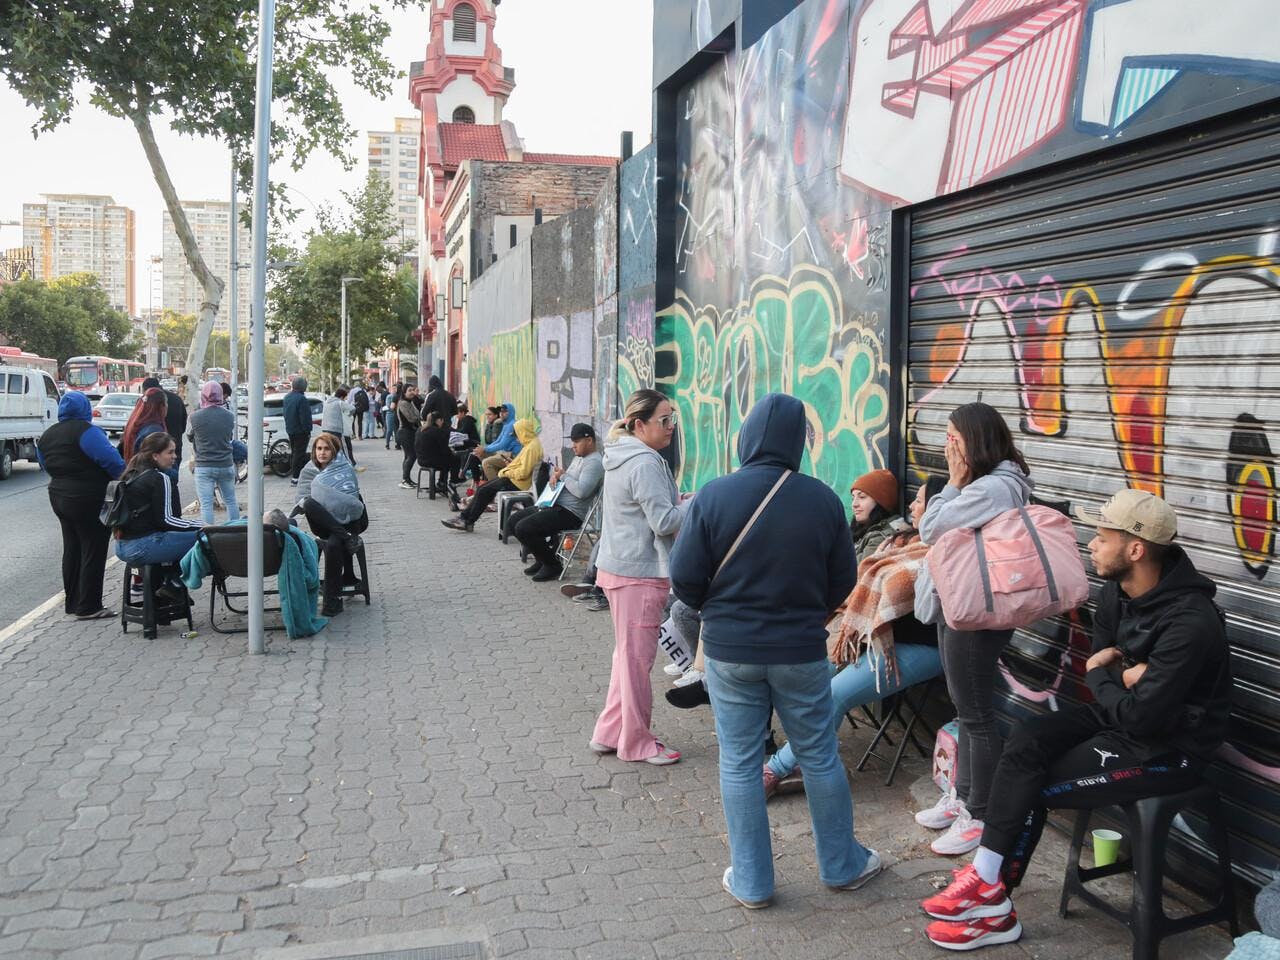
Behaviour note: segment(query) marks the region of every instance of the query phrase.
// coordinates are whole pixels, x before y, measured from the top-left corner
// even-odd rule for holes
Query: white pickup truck
[[[46,429],[56,422],[60,396],[54,380],[47,374],[37,369],[0,363],[0,480],[8,480],[16,460],[36,461],[36,441]]]

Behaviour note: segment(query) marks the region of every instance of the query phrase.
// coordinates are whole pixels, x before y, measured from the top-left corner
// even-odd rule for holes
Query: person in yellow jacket
[[[527,418],[516,421],[514,429],[516,436],[522,445],[521,451],[507,466],[500,470],[496,479],[480,487],[476,492],[469,505],[460,512],[457,517],[441,520],[441,524],[451,529],[467,532],[473,532],[475,522],[502,491],[530,491],[535,475],[543,460],[543,450],[538,434],[537,422]]]

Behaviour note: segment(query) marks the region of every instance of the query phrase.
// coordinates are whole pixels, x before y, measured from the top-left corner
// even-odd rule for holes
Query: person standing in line
[[[41,435],[37,445],[37,459],[50,478],[47,489],[51,507],[60,524],[62,539],[62,579],[64,591],[64,612],[81,620],[113,618],[117,613],[102,606],[103,583],[110,531],[99,519],[108,483],[120,477],[126,465],[104,432],[93,424],[91,404],[83,393],[68,391],[59,401],[58,420]]]
[[[403,383],[397,382],[394,387],[394,391],[390,392],[384,402],[384,410],[385,448],[389,450],[392,443],[396,442],[396,450],[401,449],[396,438],[399,429],[397,409],[400,402],[403,398]]]
[[[396,407],[396,415],[399,426],[396,436],[397,448],[403,450],[402,480],[399,486],[403,489],[417,489],[412,480],[412,472],[416,459],[415,436],[422,422],[421,403],[415,386],[410,385],[404,389],[403,397]]]
[[[709,482],[693,501],[671,555],[671,578],[674,596],[701,613],[706,674],[720,748],[720,781],[731,856],[721,886],[748,909],[768,906],[774,893],[774,871],[765,793],[760,774],[771,713],[775,709],[804,770],[821,880],[832,890],[856,890],[881,871],[880,857],[855,839],[850,785],[839,757],[827,665],[826,622],[857,581],[855,556],[841,500],[822,481],[798,473],[805,448],[806,420],[803,402],[786,394],[767,394],[751,408],[738,438],[739,471]]]
[[[916,821],[927,828],[947,830],[930,845],[934,853],[946,856],[970,852],[980,844],[992,781],[1004,745],[994,709],[999,656],[1012,637],[1012,630],[957,631],[948,626],[926,564],[916,578],[916,613],[921,622],[938,624],[938,645],[948,690],[957,711],[960,733],[956,795],[944,794],[933,807],[916,814]],[[977,529],[1004,512],[1029,504],[1033,487],[1027,463],[1014,444],[1007,423],[996,409],[980,401],[958,407],[949,418],[944,449],[949,478],[947,486],[930,501],[919,524],[921,542],[933,546],[949,530]]]
[[[651,733],[652,705],[651,675],[669,586],[669,550],[684,518],[684,506],[667,462],[657,453],[671,444],[677,418],[669,400],[656,390],[641,389],[629,397],[623,416],[610,431],[603,456],[604,478],[602,534],[596,559],[598,584],[607,595],[616,637],[607,697],[588,746],[596,754],[616,753],[621,760],[663,765],[677,763],[682,756]]]
[[[290,444],[291,458],[291,485],[297,486],[299,476],[308,459],[308,450],[313,424],[313,418],[309,399],[306,395],[308,384],[305,378],[299,376],[292,379],[290,392],[283,398],[282,405],[284,425]]]
[[[166,432],[167,397],[163,391],[157,387],[147,390],[136,404],[122,433],[121,452],[127,462],[133,456],[142,440],[148,435],[158,432]]]
[[[200,409],[190,417],[189,435],[193,443],[195,466],[195,481],[204,525],[214,524],[214,490],[219,491],[228,511],[228,522],[234,522],[240,517],[235,488],[235,473],[233,447],[235,425],[232,413],[220,404],[220,391],[216,383],[208,382],[201,390]]]
[[[362,381],[357,381],[351,393],[352,410],[351,419],[353,428],[351,432],[351,439],[361,439],[364,435],[364,425],[365,419],[371,408],[369,397]]]
[[[376,439],[376,428],[382,424],[383,394],[380,388],[382,384],[377,384],[370,387],[368,392],[369,398],[369,414],[366,419],[364,439]]]
[[[187,428],[188,412],[185,403],[177,392],[165,390],[166,406],[166,414],[165,419],[166,431],[175,441],[178,463],[182,463],[183,445],[183,438]],[[144,393],[151,388],[161,388],[160,381],[154,376],[144,380],[142,385]]]
[[[433,375],[428,380],[428,392],[423,402],[423,413],[425,418],[428,411],[436,412],[447,426],[455,415],[456,417],[458,401],[450,392],[445,389],[439,376]]]
[[[347,426],[353,411],[353,405],[347,398],[350,391],[346,385],[340,385],[335,391],[335,395],[324,402],[322,416],[322,431],[331,434],[338,439],[340,448],[345,450],[351,463],[355,463]]]

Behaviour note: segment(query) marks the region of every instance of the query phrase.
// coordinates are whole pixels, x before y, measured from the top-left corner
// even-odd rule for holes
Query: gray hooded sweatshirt
[[[669,578],[669,551],[683,520],[686,505],[679,503],[678,489],[668,465],[657,452],[636,438],[627,435],[606,444],[603,456],[604,474],[603,527],[596,564],[599,569],[619,576],[641,578]]]
[[[949,484],[929,502],[919,526],[921,541],[932,546],[945,534],[956,529],[978,529],[1003,512],[1028,504],[1034,485],[1015,462],[1007,460],[1001,462],[988,474],[959,489]],[[915,617],[923,623],[939,624],[944,622],[940,600],[926,564],[922,564],[915,584]]]

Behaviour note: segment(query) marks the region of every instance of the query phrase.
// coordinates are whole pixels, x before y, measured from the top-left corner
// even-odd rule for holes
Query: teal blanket
[[[313,538],[293,526],[284,535],[284,553],[281,568],[277,579],[283,619],[287,635],[291,638],[313,636],[329,622],[316,612],[320,590],[319,551]],[[202,535],[183,558],[180,565],[183,583],[191,590],[199,589],[204,578],[212,572],[207,553],[207,542]],[[246,524],[243,519],[234,523]]]

